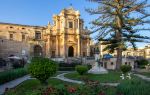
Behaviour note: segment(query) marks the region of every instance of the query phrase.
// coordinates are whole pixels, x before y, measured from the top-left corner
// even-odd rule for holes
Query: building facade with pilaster
[[[46,26],[39,26],[25,25],[6,23],[0,23],[0,57],[8,57],[11,55],[21,56],[22,51],[26,52],[26,55],[30,57],[37,56],[42,56],[52,58],[59,58],[78,57],[83,57],[90,56],[90,40],[89,30],[84,28],[84,23],[83,19],[80,18],[80,12],[75,10],[71,7],[69,8],[64,9],[57,15],[53,15],[53,24],[48,23],[48,25]]]

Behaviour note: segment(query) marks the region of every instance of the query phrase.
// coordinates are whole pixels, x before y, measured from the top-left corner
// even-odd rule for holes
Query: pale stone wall
[[[150,45],[146,45],[148,46],[145,46],[145,51],[144,49],[145,54],[145,58],[150,59]]]
[[[11,55],[21,56],[21,52],[22,50],[26,50],[27,56],[33,55],[32,54],[31,50],[32,52],[31,46],[32,48],[32,43],[34,42],[36,30],[37,31],[42,33],[42,29],[41,29],[42,27],[33,26],[25,25],[14,24],[6,23],[0,23],[0,36],[1,42],[0,41],[1,46],[0,44],[1,51],[0,49],[1,54],[1,58],[2,57],[6,58],[4,57]],[[12,37],[10,36],[11,34],[12,36]],[[41,38],[43,38],[42,36]]]
[[[149,54],[150,55],[149,51],[150,53],[150,48],[146,47],[148,48],[142,48],[144,49],[137,48],[135,51],[133,48],[129,48],[125,51],[122,52],[123,57],[132,56],[136,57],[137,55],[137,57],[150,58]],[[101,45],[101,43],[98,44],[100,52],[100,56],[102,56],[106,54],[111,54],[107,51],[103,51],[103,49],[107,46],[105,45]],[[116,56],[117,54],[116,50],[115,52],[110,55]]]
[[[108,69],[112,69],[112,70],[116,69],[116,58],[109,58],[111,59],[103,60],[103,67]],[[126,58],[123,58],[122,61],[122,65],[129,65],[133,68],[131,69],[134,69],[134,63],[135,65],[134,60]]]
[[[27,51],[26,52],[26,56],[29,57],[29,44],[21,42],[8,40],[4,39],[0,39],[0,58],[2,58],[7,59],[10,55],[14,55],[20,57],[22,57],[22,55],[21,55],[23,50]]]

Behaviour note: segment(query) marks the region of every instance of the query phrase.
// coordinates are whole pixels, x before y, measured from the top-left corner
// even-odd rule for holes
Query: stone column
[[[67,50],[67,44],[66,41],[67,43],[66,35],[67,29],[66,31],[67,24],[67,20],[65,14],[64,17],[64,21],[63,34],[63,57],[66,58],[67,56],[68,51]]]
[[[47,41],[45,43],[45,48],[46,50],[45,51],[46,57],[49,57],[49,38],[47,36]]]
[[[50,34],[48,40],[49,38],[49,56],[51,59],[51,36]]]
[[[78,57],[80,57],[82,56],[81,53],[82,55],[81,50],[82,52],[81,48],[82,46],[81,45],[81,41],[80,34],[81,36],[80,32],[81,34],[80,25],[80,18],[78,16],[77,22],[77,26],[78,30],[77,28],[78,40]]]
[[[90,56],[90,41],[91,40],[87,39],[87,56]]]
[[[66,36],[67,35],[63,34],[63,56],[65,59],[67,55],[66,46],[67,48],[66,43]]]
[[[77,34],[80,34],[80,19],[77,20],[78,24],[77,22],[77,26],[78,30],[77,28]]]
[[[58,44],[59,46],[58,35],[56,35],[56,57],[60,56],[59,55],[58,52],[59,54]]]
[[[67,43],[65,42],[67,42],[66,38],[66,34],[64,34],[64,55],[66,59],[67,55],[68,52],[67,49]]]
[[[57,44],[58,53],[58,57],[60,57],[60,36],[57,36],[57,40],[58,46]]]
[[[81,50],[80,52],[81,48],[81,44],[80,41],[81,43],[80,39],[80,35],[78,35],[78,46],[77,44],[78,48],[78,57],[80,57],[80,55],[81,53],[80,54]]]

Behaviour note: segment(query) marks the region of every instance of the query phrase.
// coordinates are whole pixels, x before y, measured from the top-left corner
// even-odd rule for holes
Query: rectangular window
[[[111,64],[112,65],[114,65],[112,61]]]
[[[25,34],[22,34],[22,41],[25,41]]]
[[[10,40],[13,40],[13,34],[10,34],[10,38],[9,36]]]
[[[40,32],[36,32],[35,35],[35,39],[41,39],[41,33]]]
[[[69,22],[69,28],[73,28],[73,22]]]

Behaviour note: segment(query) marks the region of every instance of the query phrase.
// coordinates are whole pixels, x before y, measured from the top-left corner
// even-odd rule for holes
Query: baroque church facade
[[[6,23],[0,23],[0,57],[6,57],[12,56],[10,55],[21,56],[23,52],[25,55],[29,57],[38,56],[42,56],[52,58],[60,58],[77,57],[81,57],[90,56],[90,38],[89,31],[88,29],[84,29],[84,23],[83,19],[80,18],[80,12],[75,10],[71,7],[70,8],[64,9],[57,15],[53,15],[53,24],[48,23],[48,25],[46,26],[35,26],[25,25]]]

